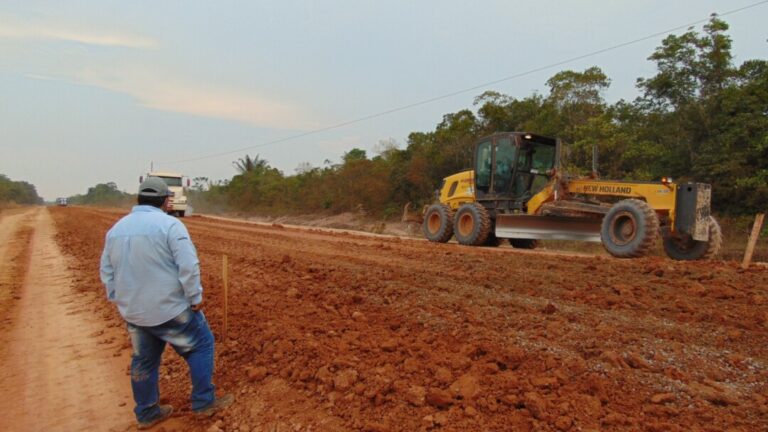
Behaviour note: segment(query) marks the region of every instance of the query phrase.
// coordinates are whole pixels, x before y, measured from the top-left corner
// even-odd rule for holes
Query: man
[[[192,386],[191,403],[193,412],[203,415],[209,415],[230,405],[234,399],[231,394],[217,399],[212,381],[214,356],[214,339],[202,310],[202,288],[200,278],[199,262],[195,248],[183,223],[165,213],[172,194],[163,180],[156,177],[149,177],[140,185],[137,205],[108,231],[100,267],[101,279],[106,288],[108,299],[115,304],[126,322],[132,343],[131,382],[136,406],[134,410],[140,429],[146,429],[170,417],[174,408],[169,405],[159,405],[158,373],[162,353],[167,342],[189,365]]]

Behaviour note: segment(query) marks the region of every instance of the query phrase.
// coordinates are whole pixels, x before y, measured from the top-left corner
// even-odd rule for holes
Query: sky
[[[147,1],[0,1],[0,174],[32,183],[46,200],[79,194],[100,183],[115,182],[120,190],[135,193],[140,177],[151,169],[180,172],[191,178],[230,179],[236,172],[232,162],[247,155],[258,156],[290,176],[301,163],[319,167],[340,162],[344,153],[358,147],[373,157],[383,140],[405,147],[410,132],[431,132],[446,114],[473,107],[474,98],[489,89],[518,98],[547,93],[546,81],[557,72],[599,66],[613,82],[604,95],[609,103],[637,98],[636,78],[653,76],[657,69],[647,58],[662,42],[664,34],[565,63],[558,63],[707,19],[712,12],[721,14],[759,3],[753,7],[721,17],[729,24],[735,63],[768,57],[768,1],[752,0],[559,0],[415,0]],[[491,85],[483,84],[523,74]]]

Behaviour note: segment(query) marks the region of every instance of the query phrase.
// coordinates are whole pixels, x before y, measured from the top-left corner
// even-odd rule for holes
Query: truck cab
[[[147,174],[147,177],[156,177],[162,179],[173,194],[166,213],[179,217],[184,217],[187,210],[187,198],[186,191],[189,184],[189,179],[187,179],[187,184],[185,187],[183,175],[178,173],[157,171],[154,171]],[[139,180],[143,182],[143,178]]]

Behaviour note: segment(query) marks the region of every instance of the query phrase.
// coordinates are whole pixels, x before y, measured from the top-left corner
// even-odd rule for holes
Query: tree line
[[[604,178],[642,181],[671,176],[677,181],[695,180],[713,185],[713,207],[719,213],[740,214],[763,210],[768,199],[768,61],[753,58],[735,66],[727,23],[713,15],[700,32],[690,27],[684,34],[667,36],[648,58],[657,65],[657,75],[637,79],[638,98],[608,105],[602,95],[610,85],[610,78],[597,66],[581,71],[560,71],[547,80],[548,95],[534,94],[520,99],[489,90],[475,98],[473,107],[444,115],[433,131],[411,133],[404,149],[389,141],[381,142],[372,158],[363,150],[354,148],[343,155],[341,163],[317,167],[301,164],[294,175],[284,175],[265,160],[247,155],[235,162],[239,173],[229,180],[214,183],[198,177],[194,201],[202,209],[224,208],[237,211],[270,213],[337,212],[365,209],[369,213],[385,217],[398,213],[406,201],[418,205],[430,202],[443,177],[471,166],[473,145],[479,137],[500,131],[526,131],[560,138],[567,144],[570,172],[590,169],[592,149],[596,145],[600,156],[600,173]]]
[[[25,181],[14,181],[2,174],[0,174],[0,205],[13,203],[18,204],[42,204],[43,200],[37,193],[35,186]]]
[[[136,203],[136,195],[127,193],[120,191],[114,182],[108,182],[106,183],[101,183],[89,188],[85,194],[80,194],[69,197],[68,200],[70,204],[81,205],[94,205],[116,207],[130,206]]]

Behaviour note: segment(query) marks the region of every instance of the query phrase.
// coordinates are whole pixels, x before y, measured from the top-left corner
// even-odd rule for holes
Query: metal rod
[[[594,178],[598,178],[598,152],[597,145],[593,145],[592,150],[592,177]]]

